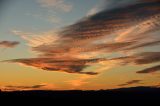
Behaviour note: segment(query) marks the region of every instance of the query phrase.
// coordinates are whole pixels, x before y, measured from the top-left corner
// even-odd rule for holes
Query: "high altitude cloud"
[[[7,48],[12,48],[18,45],[20,43],[16,41],[0,41],[0,47]]]
[[[30,66],[49,71],[57,71],[71,73],[87,74],[92,75],[98,74],[98,70],[88,70],[88,68],[97,65],[103,65],[103,67],[108,67],[108,62],[114,63],[118,62],[117,66],[118,65],[136,65],[151,64],[160,61],[159,49],[152,51],[155,47],[159,47],[160,41],[160,35],[159,37],[160,29],[160,0],[129,0],[118,0],[110,0],[113,2],[118,2],[116,6],[109,9],[106,0],[106,8],[102,11],[96,14],[82,19],[76,23],[63,28],[55,34],[48,35],[54,40],[45,40],[44,41],[45,37],[40,37],[27,39],[26,40],[35,44],[29,45],[32,47],[32,51],[38,52],[38,56],[35,58],[20,59],[10,60],[10,62],[21,63]],[[117,55],[111,55],[115,53]],[[23,36],[23,38],[27,38]],[[56,37],[56,39],[53,38]],[[149,70],[143,70],[148,71]]]
[[[71,11],[73,6],[69,3],[67,3],[63,0],[37,0],[37,2],[41,4],[42,7],[47,7],[47,8],[60,10],[66,12],[70,12]]]

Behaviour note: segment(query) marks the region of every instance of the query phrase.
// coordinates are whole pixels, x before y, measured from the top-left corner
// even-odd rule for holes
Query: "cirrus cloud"
[[[140,65],[156,63],[160,61],[159,50],[147,52],[146,49],[155,47],[156,46],[160,47],[160,35],[159,37],[160,29],[160,0],[134,0],[130,3],[125,0],[124,1],[116,6],[116,7],[109,9],[107,7],[102,11],[88,17],[86,17],[79,21],[74,24],[65,27],[61,29],[55,33],[47,34],[41,37],[32,37],[28,39],[28,35],[24,36],[20,36],[30,42],[32,50],[38,53],[37,57],[33,58],[9,60],[8,62],[21,63],[25,65],[30,66],[49,71],[55,71],[71,73],[84,74],[95,75],[99,73],[99,71],[97,68],[96,72],[87,68],[97,65],[101,65],[104,67],[108,67],[108,62],[114,63],[118,63],[117,65]],[[133,51],[137,53],[131,55],[127,55],[123,52],[133,52]],[[115,53],[117,55],[110,56]]]
[[[74,6],[69,3],[67,3],[63,0],[37,0],[38,4],[39,2],[42,7],[48,7],[46,8],[53,9],[60,10],[64,12],[70,12],[72,9],[73,7]]]

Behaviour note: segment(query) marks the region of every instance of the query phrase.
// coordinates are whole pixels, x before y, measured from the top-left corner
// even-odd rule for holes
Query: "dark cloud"
[[[160,43],[159,39],[158,41],[154,41],[142,43],[137,45],[135,45],[131,47],[125,48],[127,50],[131,50],[140,48],[145,47],[156,46],[160,44]]]
[[[156,66],[142,70],[137,72],[138,73],[140,74],[153,73],[160,71],[160,65],[158,65]]]
[[[147,64],[151,63],[158,62],[160,61],[160,52],[147,52],[139,54],[139,58],[138,56],[137,59],[135,61],[136,64]]]
[[[30,90],[39,89],[46,86],[47,85],[40,85],[26,86],[15,86],[10,85],[3,87],[5,89],[3,90],[10,91],[23,90]]]
[[[12,48],[18,45],[20,43],[16,41],[0,41],[0,47],[7,48]]]
[[[122,7],[117,8],[110,10],[105,10],[90,17],[88,17],[79,22],[75,24],[65,28],[65,30],[61,33],[63,37],[63,38],[74,39],[83,39],[99,37],[103,36],[108,35],[119,30],[125,29],[129,27],[137,24],[159,13],[160,8],[159,7],[160,3],[158,2],[150,2],[152,3],[144,2],[143,3],[139,2],[139,3],[133,5],[129,5]]]
[[[60,71],[70,73],[74,73],[85,74],[94,75],[98,73],[92,72],[81,72],[83,69],[84,68],[88,66],[90,65],[88,64],[92,64],[96,62],[101,61],[101,59],[78,59],[70,60],[72,59],[61,60],[54,58],[56,59],[51,58],[53,59],[47,58],[34,58],[30,59],[22,59],[12,60],[8,62],[15,62],[24,64],[29,66],[33,66],[44,70],[51,71]]]
[[[123,84],[117,85],[120,86],[126,86],[136,84],[141,84],[141,81],[143,80],[133,80],[129,81]]]
[[[160,52],[145,52],[137,54],[130,56],[123,57],[113,58],[109,60],[122,61],[122,63],[126,64],[124,65],[128,64],[133,63],[138,65],[147,64],[158,62],[160,62]]]
[[[36,58],[20,59],[10,60],[9,62],[21,63],[28,66],[32,66],[41,69],[49,71],[57,71],[71,73],[85,74],[94,75],[99,73],[90,71],[86,72],[85,69],[88,67],[96,65],[94,64],[99,64],[104,61],[119,61],[123,64],[131,64],[133,63],[138,65],[155,63],[160,61],[160,57],[159,52],[143,52],[129,56],[128,55],[123,57],[121,56],[120,52],[131,52],[140,49],[149,48],[154,46],[158,46],[160,43],[159,28],[160,30],[160,1],[158,0],[111,0],[110,3],[113,4],[118,3],[110,9],[107,5],[104,10],[96,14],[82,19],[76,23],[63,28],[57,33],[58,37],[54,42],[45,44],[47,43],[32,47],[32,50],[37,52],[40,54]],[[106,58],[105,56],[103,57],[104,54],[107,55],[111,53],[120,53],[114,57],[114,56]],[[110,1],[107,0],[106,3],[106,4]],[[97,57],[102,56],[101,59]]]

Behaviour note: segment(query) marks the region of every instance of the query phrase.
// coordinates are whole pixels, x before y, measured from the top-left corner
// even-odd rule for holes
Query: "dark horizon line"
[[[105,89],[91,90],[83,90],[79,89],[69,90],[44,90],[46,89],[42,90],[38,89],[40,90],[37,89],[37,90],[32,89],[34,90],[16,90],[11,91],[7,90],[9,91],[5,90],[7,91],[3,90],[0,89],[0,93],[15,92],[30,92],[31,91],[31,92],[35,91],[36,92],[42,91],[43,92],[63,92],[76,91],[87,92],[94,91],[92,92],[106,91],[111,91],[126,90],[130,90],[141,89],[139,90],[144,89],[159,89],[160,91],[160,86],[137,86],[133,87],[127,87],[119,88],[109,89]]]

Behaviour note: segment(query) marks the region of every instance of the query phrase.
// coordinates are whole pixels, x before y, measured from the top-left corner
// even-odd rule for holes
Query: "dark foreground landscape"
[[[1,100],[11,100],[15,99],[19,101],[22,100],[28,100],[26,101],[32,100],[45,101],[47,101],[45,100],[54,102],[59,101],[63,102],[64,101],[71,101],[69,102],[76,101],[90,101],[94,102],[95,101],[106,101],[108,104],[108,102],[127,103],[132,103],[130,104],[139,103],[137,104],[143,103],[147,103],[156,104],[160,102],[160,88],[144,87],[134,87],[132,88],[125,88],[112,90],[108,90],[90,91],[82,91],[78,90],[72,91],[24,91],[6,92],[1,92],[0,95]]]

